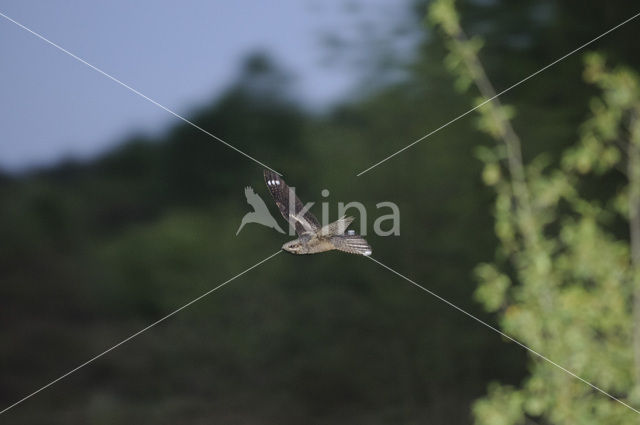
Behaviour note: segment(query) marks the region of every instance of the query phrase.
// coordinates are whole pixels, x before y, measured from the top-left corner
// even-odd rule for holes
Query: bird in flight
[[[237,236],[246,223],[257,223],[274,229],[281,233],[286,233],[280,227],[275,219],[271,215],[265,203],[254,191],[251,187],[245,187],[245,196],[248,204],[255,210],[246,214],[245,214],[236,233]]]
[[[321,227],[316,217],[306,209],[301,201],[279,175],[269,170],[264,170],[264,176],[267,187],[282,215],[296,231],[298,238],[283,244],[282,249],[295,254],[313,254],[333,250],[338,250],[350,253],[368,256],[372,253],[372,249],[364,238],[351,230],[344,233],[353,220],[353,217],[343,217],[332,223]]]

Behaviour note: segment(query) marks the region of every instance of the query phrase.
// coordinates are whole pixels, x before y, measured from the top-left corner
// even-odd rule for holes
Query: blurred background
[[[361,201],[369,208],[369,239],[376,258],[493,325],[497,319],[474,300],[476,265],[493,260],[498,246],[493,220],[494,191],[482,182],[483,165],[474,154],[478,145],[493,143],[468,116],[359,178],[355,174],[469,109],[476,95],[459,93],[444,63],[448,47],[435,30],[424,23],[429,2],[371,0],[232,2],[115,1],[102,4],[73,1],[26,2],[4,1],[0,11],[284,174],[304,201],[322,201],[320,190],[330,189],[331,218],[337,218],[337,202]],[[243,188],[251,184],[280,219],[267,194],[258,165],[2,18],[0,22],[0,126],[0,410],[279,249],[288,237],[254,223],[235,235],[243,215],[249,211]],[[472,403],[485,395],[491,382],[517,386],[528,376],[527,352],[362,257],[333,253],[311,256],[280,255],[3,415],[2,423],[67,423],[388,424],[473,424]],[[481,60],[497,91],[505,88],[638,12],[632,2],[464,0],[456,3],[466,32],[484,38]],[[553,161],[576,140],[596,90],[583,81],[583,57],[577,53],[503,96],[519,112],[513,122],[522,137],[525,161],[545,151]],[[616,63],[640,68],[636,37],[640,23],[634,21],[591,45]],[[381,238],[372,234],[377,202],[394,201],[401,209],[401,235]],[[592,190],[606,194],[611,188],[603,183]]]

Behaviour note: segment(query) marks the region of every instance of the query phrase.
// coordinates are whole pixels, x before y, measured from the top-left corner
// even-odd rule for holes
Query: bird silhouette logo
[[[243,217],[240,225],[236,233],[236,236],[247,223],[255,223],[272,228],[283,234],[286,232],[278,225],[276,220],[271,215],[265,203],[258,194],[255,193],[252,187],[247,186],[244,191],[246,198],[248,204],[252,207],[254,211],[248,213]]]

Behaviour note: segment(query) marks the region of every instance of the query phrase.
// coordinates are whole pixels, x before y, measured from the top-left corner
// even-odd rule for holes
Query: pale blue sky
[[[280,0],[273,2],[254,0],[176,2],[167,0],[150,0],[95,2],[83,0],[5,0],[0,5],[0,12],[19,22],[178,113],[187,114],[197,106],[209,101],[232,81],[241,59],[249,52],[265,48],[277,61],[296,74],[296,90],[302,100],[319,106],[339,98],[355,83],[355,73],[349,73],[345,67],[323,67],[321,62],[326,53],[320,44],[321,34],[328,31],[341,32],[353,25],[355,5],[359,5],[360,15],[380,16],[398,9],[398,14],[406,8],[406,1],[380,0],[345,1],[341,0]],[[132,93],[1,17],[0,18],[0,129],[0,168],[18,170],[27,166],[50,163],[66,156],[87,157],[104,150],[133,132],[159,133],[178,121],[166,112]]]

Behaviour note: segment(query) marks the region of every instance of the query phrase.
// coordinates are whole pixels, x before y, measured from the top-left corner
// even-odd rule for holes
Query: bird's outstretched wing
[[[269,170],[264,170],[264,177],[268,188],[282,215],[295,229],[297,234],[300,236],[306,233],[314,233],[321,227],[316,217],[308,211],[303,213],[304,205],[289,186],[285,183],[279,175]],[[293,199],[289,198],[293,195]]]

